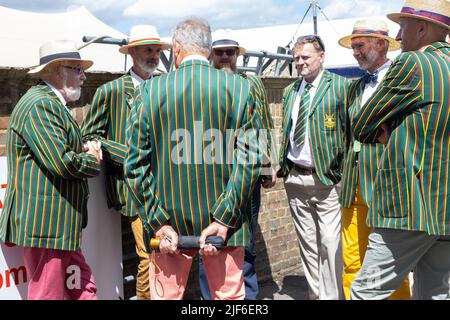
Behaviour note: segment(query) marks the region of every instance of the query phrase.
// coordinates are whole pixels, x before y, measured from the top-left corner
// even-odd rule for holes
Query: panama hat
[[[395,13],[387,14],[387,17],[394,22],[398,23],[401,17],[406,17],[424,20],[437,24],[450,30],[450,0],[429,0],[425,1],[411,0],[406,0],[402,8],[400,13]]]
[[[238,57],[239,55],[243,55],[246,53],[246,49],[240,46],[238,42],[230,39],[221,39],[214,41],[212,44],[212,49],[224,48],[229,47],[237,47],[239,50],[239,52]]]
[[[161,45],[162,51],[171,48],[172,46],[171,44],[161,41],[160,37],[155,27],[150,25],[136,25],[131,28],[129,40],[127,45],[121,47],[118,51],[124,54],[128,54],[128,49],[131,47],[145,45]]]
[[[389,51],[397,50],[401,47],[400,43],[393,38],[388,35],[389,31],[388,27],[385,21],[378,19],[372,19],[360,19],[356,21],[354,25],[352,34],[342,38],[337,42],[343,47],[351,49],[351,39],[358,37],[374,37],[387,40],[389,43]]]
[[[66,40],[56,40],[54,41],[47,42],[40,46],[39,52],[40,60],[38,65],[31,67],[31,69],[27,72],[31,74],[36,74],[45,69],[49,65],[56,62],[61,61],[78,61],[81,63],[81,67],[85,70],[89,68],[93,65],[93,61],[81,59],[80,55],[79,50],[74,41]]]

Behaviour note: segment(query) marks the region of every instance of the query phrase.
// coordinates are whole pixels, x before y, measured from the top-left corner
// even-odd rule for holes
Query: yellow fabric
[[[366,220],[368,208],[364,203],[360,191],[359,182],[356,189],[355,199],[350,208],[343,208],[342,217],[342,242],[344,266],[344,271],[343,286],[345,299],[350,301],[350,288],[353,281],[356,277],[361,267],[367,248],[369,235],[373,230],[366,225]],[[405,279],[402,284],[391,296],[388,300],[409,300],[410,298],[409,280]]]
[[[136,252],[139,258],[139,262],[136,277],[136,296],[137,300],[150,300],[149,273],[149,256],[146,252],[145,245],[143,239],[143,225],[141,221],[138,216],[130,217],[130,221],[132,230],[135,240],[136,245],[135,246]]]

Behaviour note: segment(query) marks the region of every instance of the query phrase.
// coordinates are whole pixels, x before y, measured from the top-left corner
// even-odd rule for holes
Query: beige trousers
[[[284,182],[293,219],[299,243],[301,260],[309,289],[309,297],[312,301],[316,299],[325,300],[337,300],[342,299],[343,264],[341,238],[341,208],[338,201],[339,185],[329,186],[322,184],[316,174],[302,175],[293,167]]]
[[[130,217],[130,222],[132,230],[135,240],[135,247],[136,253],[139,257],[139,261],[138,268],[136,276],[136,296],[137,300],[150,300],[149,274],[149,264],[150,262],[148,253],[146,251],[143,239],[143,225],[139,217],[135,216],[136,217]]]

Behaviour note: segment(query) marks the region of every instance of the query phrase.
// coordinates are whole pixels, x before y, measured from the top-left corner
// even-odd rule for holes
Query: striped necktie
[[[301,100],[299,108],[297,120],[295,129],[294,134],[294,142],[296,147],[300,147],[304,143],[306,126],[309,114],[310,104],[310,96],[309,92],[312,85],[309,83],[307,83],[301,96]]]

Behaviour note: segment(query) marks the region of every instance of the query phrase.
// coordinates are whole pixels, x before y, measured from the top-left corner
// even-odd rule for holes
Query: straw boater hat
[[[343,47],[351,49],[351,39],[358,37],[374,37],[384,39],[389,42],[389,51],[399,50],[400,46],[400,43],[388,35],[389,30],[387,25],[385,21],[378,19],[372,19],[361,19],[356,21],[353,30],[352,34],[342,38],[337,42]]]
[[[246,53],[246,49],[241,46],[240,46],[238,42],[230,39],[221,39],[217,40],[212,43],[212,49],[226,48],[229,47],[235,47],[239,49],[239,52],[238,57],[239,55],[243,55]]]
[[[80,54],[75,42],[68,40],[56,40],[45,43],[40,47],[39,52],[40,58],[39,65],[31,67],[31,69],[27,72],[31,74],[36,74],[42,71],[49,65],[59,61],[80,61],[81,67],[85,70],[93,65],[93,61],[81,59]]]
[[[391,20],[397,23],[399,22],[399,18],[403,17],[407,17],[424,20],[437,24],[446,28],[450,30],[450,0],[429,0],[425,1],[413,0],[406,0],[400,13],[395,13],[387,14],[387,17]]]
[[[121,47],[118,51],[124,54],[128,54],[128,49],[131,47],[145,45],[161,45],[162,51],[171,48],[172,46],[171,44],[161,41],[160,37],[155,27],[150,25],[136,25],[131,28],[129,40],[127,45]]]

